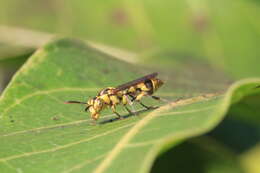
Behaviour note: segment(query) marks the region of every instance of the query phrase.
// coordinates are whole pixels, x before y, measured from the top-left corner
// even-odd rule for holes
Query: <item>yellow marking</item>
[[[121,127],[113,129],[114,130],[107,131],[98,135],[85,139],[74,142],[64,145],[56,147],[49,149],[38,151],[30,152],[17,155],[15,155],[3,158],[0,158],[0,162],[3,162],[19,158],[27,157],[38,154],[44,153],[53,152],[63,149],[79,144],[93,140],[99,137],[101,137],[117,131],[124,128],[131,126],[136,123],[132,123],[125,125]]]
[[[142,92],[136,97],[135,101],[136,99],[137,101],[141,100],[142,97],[146,95],[146,92]]]
[[[96,99],[95,99],[93,107],[97,112],[101,110],[103,105],[102,101],[98,98]]]
[[[111,100],[113,105],[119,104],[120,102],[117,96],[113,95],[111,97],[110,95],[110,100]]]
[[[128,103],[128,99],[126,95],[123,95],[122,97],[122,101],[123,105],[126,105]]]
[[[133,93],[136,91],[134,87],[132,85],[128,90],[128,92]]]
[[[151,79],[153,86],[153,92],[157,91],[157,89],[163,85],[163,83],[160,79],[154,78],[152,79]]]
[[[141,89],[143,91],[149,91],[151,89],[148,89],[144,83],[140,83],[140,85],[139,83],[137,87]]]
[[[98,97],[103,100],[106,104],[110,104],[110,100],[107,94],[104,94]]]

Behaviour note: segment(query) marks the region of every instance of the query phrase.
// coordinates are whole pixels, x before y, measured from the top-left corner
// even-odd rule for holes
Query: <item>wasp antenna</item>
[[[64,104],[88,104],[86,102],[74,101],[68,101],[64,102]]]

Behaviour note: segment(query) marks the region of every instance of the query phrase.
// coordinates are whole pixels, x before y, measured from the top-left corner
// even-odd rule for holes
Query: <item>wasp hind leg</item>
[[[136,112],[132,112],[125,104],[124,107],[128,112],[130,115],[134,115],[135,113]]]
[[[168,103],[170,103],[170,101],[166,99],[156,96],[151,95],[150,97],[156,100],[161,101]]]
[[[143,103],[140,101],[142,97],[148,95],[146,92],[143,92],[141,93],[135,97],[132,96],[132,101],[136,101],[137,102],[142,106],[148,110],[150,109],[154,109],[156,107],[150,106],[148,106]]]
[[[151,95],[151,99],[152,98],[156,100],[161,100],[161,98],[160,97]]]
[[[148,110],[150,109],[154,109],[154,107],[152,106],[148,106],[144,104],[139,100],[137,100],[138,103]]]
[[[111,105],[111,108],[114,114],[115,113],[118,117],[119,119],[123,119],[123,117],[117,112],[116,111],[114,104],[112,107]]]

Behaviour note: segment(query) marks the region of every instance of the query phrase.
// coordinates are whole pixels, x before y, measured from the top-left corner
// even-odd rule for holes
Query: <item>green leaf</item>
[[[204,134],[213,128],[222,120],[230,105],[238,102],[247,95],[259,94],[260,90],[258,87],[260,83],[260,79],[250,79],[236,83],[223,95],[207,92],[216,90],[211,83],[204,83],[204,87],[199,87],[204,94],[200,95],[192,90],[188,90],[178,83],[181,79],[174,81],[165,79],[172,79],[167,73],[162,73],[160,77],[167,82],[157,93],[170,101],[168,104],[152,101],[148,98],[143,100],[149,105],[161,105],[158,109],[146,111],[135,105],[139,112],[137,116],[129,116],[118,106],[119,112],[126,117],[122,120],[117,120],[115,115],[107,110],[103,112],[101,117],[96,125],[92,125],[88,113],[84,112],[82,105],[67,105],[62,103],[68,100],[78,100],[83,101],[96,95],[98,90],[105,87],[118,85],[151,72],[151,70],[119,60],[115,53],[109,54],[82,42],[69,39],[62,39],[54,41],[39,49],[14,76],[8,87],[1,96],[0,105],[0,168],[1,172],[96,172],[148,172],[158,154],[178,144],[188,138]],[[190,88],[198,86],[199,81],[190,81]],[[176,100],[176,98],[186,95],[186,98]],[[177,84],[175,89],[174,84]]]
[[[260,158],[259,156],[260,152],[260,147],[259,143],[246,152],[242,153],[242,155],[240,157],[241,163],[245,168],[247,172],[259,172],[260,170],[259,164]]]
[[[170,170],[175,170],[175,172],[186,172],[199,173],[203,172],[212,173],[225,173],[230,172],[237,173],[242,172],[242,169],[238,159],[235,154],[230,151],[230,149],[219,143],[211,138],[203,136],[205,137],[199,137],[188,140],[164,153],[157,158],[154,164],[151,172],[161,172],[166,173]],[[191,165],[193,166],[186,166]]]

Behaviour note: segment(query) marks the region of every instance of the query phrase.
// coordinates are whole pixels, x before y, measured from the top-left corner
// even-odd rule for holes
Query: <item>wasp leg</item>
[[[143,96],[147,96],[149,94],[145,92],[141,92],[140,94],[135,97],[132,97],[132,101],[136,101],[145,108],[147,109],[151,109],[155,107],[152,106],[147,106],[140,101]]]
[[[111,106],[111,108],[114,114],[115,113],[118,117],[119,119],[123,119],[121,115],[117,112],[116,111],[115,106]]]
[[[145,92],[142,92],[136,96],[134,96],[130,95],[130,97],[133,99],[130,101],[134,102],[132,101],[138,101],[139,102],[143,96],[149,95]]]
[[[92,120],[90,123],[90,125],[91,125],[95,126],[97,121],[96,120]]]
[[[123,105],[125,108],[129,113],[130,114],[135,114],[136,116],[136,112],[134,108],[133,103],[129,98],[128,95],[124,95],[123,98]],[[126,105],[127,104],[129,104],[134,112],[131,111]]]
[[[134,105],[131,105],[133,110],[135,111],[131,111],[125,104],[124,106],[125,108],[130,115],[137,115],[135,110],[133,106]]]
[[[90,106],[87,106],[85,109],[86,112],[89,110]]]
[[[139,100],[137,100],[138,103],[148,110],[149,109],[155,108],[152,106],[148,106],[144,104]]]
[[[147,106],[141,102],[141,101],[136,98],[138,97],[132,97],[132,101],[136,101],[137,102],[145,108],[148,109],[154,108],[151,106]]]
[[[129,112],[128,113],[132,115],[135,114],[135,113],[130,110],[126,105],[124,105],[125,109]]]
[[[161,100],[161,98],[157,96],[153,96],[153,94],[151,97],[156,100]]]
[[[151,95],[151,99],[152,97],[153,99],[165,102],[170,103],[170,101],[166,99],[156,96]]]

